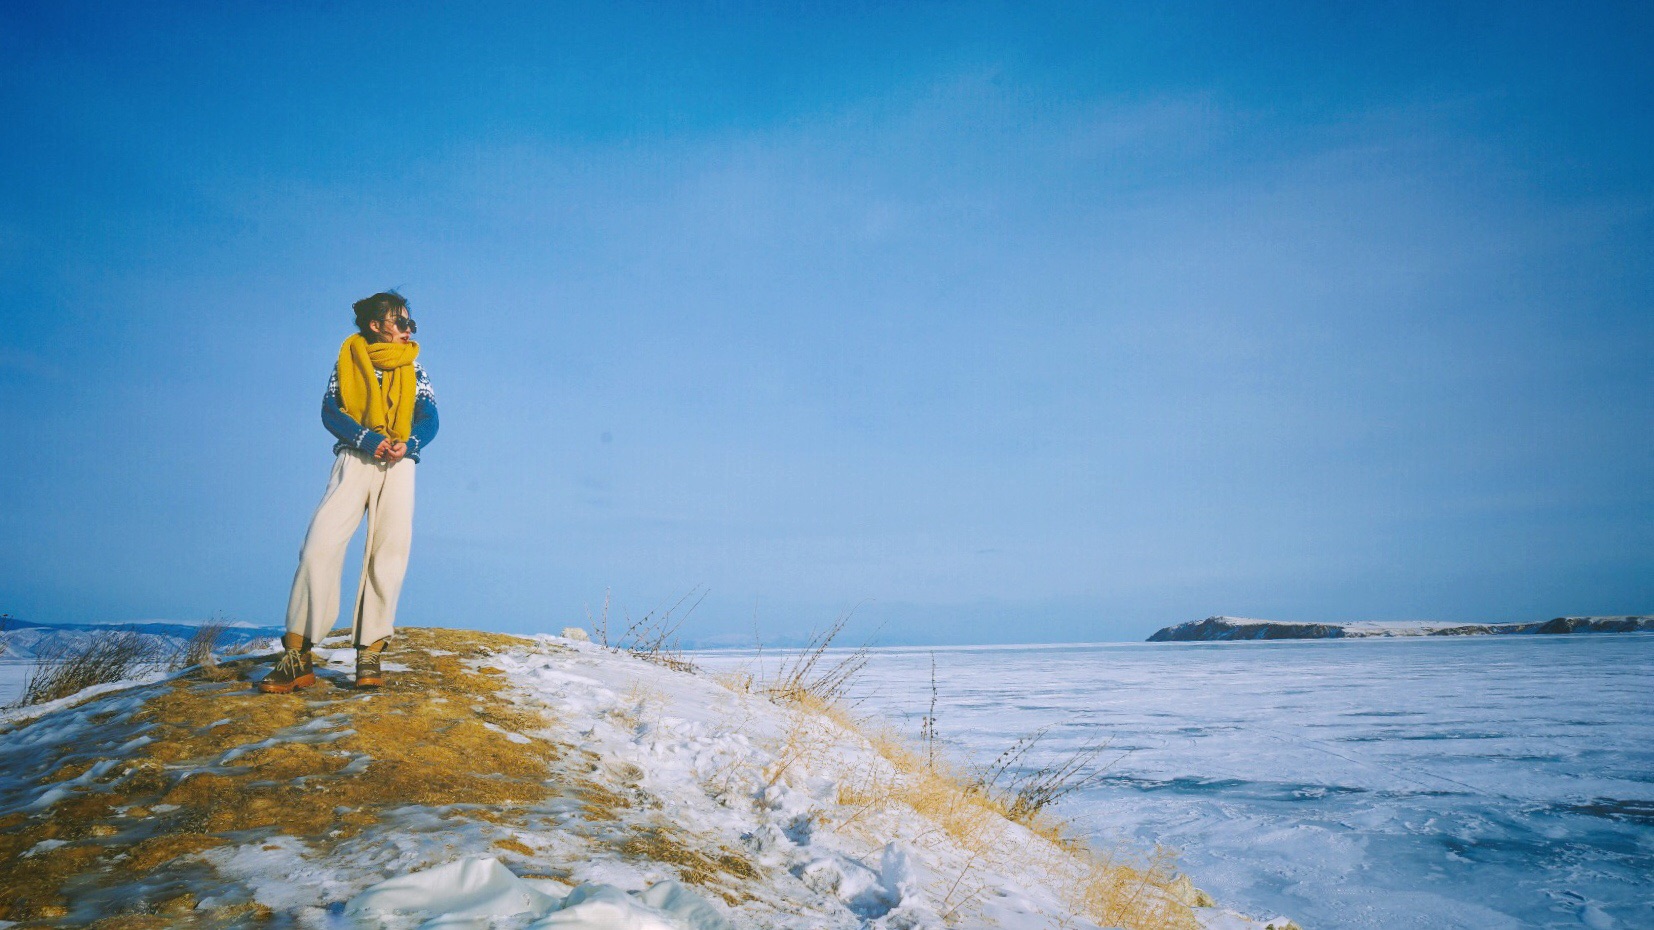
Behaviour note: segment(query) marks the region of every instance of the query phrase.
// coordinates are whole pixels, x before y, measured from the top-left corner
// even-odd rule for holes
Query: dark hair
[[[393,289],[388,291],[378,293],[358,301],[353,306],[355,317],[355,323],[360,333],[365,337],[370,334],[369,323],[381,321],[393,310],[407,311],[408,303],[404,297]]]

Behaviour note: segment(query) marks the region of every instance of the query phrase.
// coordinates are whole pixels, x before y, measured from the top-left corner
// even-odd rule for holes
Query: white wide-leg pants
[[[407,458],[390,465],[353,449],[338,453],[326,491],[306,533],[287,609],[286,630],[318,643],[329,633],[339,614],[342,570],[347,545],[366,512],[368,525],[363,567],[353,615],[352,631],[354,645],[367,646],[393,634],[396,607],[410,551],[415,493],[415,462]]]

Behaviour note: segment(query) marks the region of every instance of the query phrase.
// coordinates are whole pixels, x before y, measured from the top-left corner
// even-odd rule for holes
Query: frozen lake
[[[1091,742],[1108,741],[1112,762],[1105,783],[1059,808],[1103,845],[1121,840],[1177,846],[1185,870],[1224,904],[1260,915],[1287,914],[1308,928],[1654,927],[1654,634],[1590,635],[1190,644],[1128,644],[879,650],[861,679],[862,711],[896,719],[914,736],[929,704],[932,653],[935,658],[938,728],[958,756],[985,763],[1024,734],[1049,725],[1043,762]],[[740,653],[699,653],[695,660],[715,669],[751,662]]]
[[[21,694],[28,675],[33,666],[32,660],[0,657],[0,708],[7,706]]]

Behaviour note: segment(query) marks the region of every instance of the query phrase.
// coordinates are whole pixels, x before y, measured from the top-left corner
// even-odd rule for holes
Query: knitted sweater
[[[386,436],[363,426],[343,410],[336,367],[330,376],[322,405],[321,413],[323,424],[336,438],[334,454],[347,449],[353,449],[371,456]],[[421,452],[435,436],[439,427],[437,407],[430,381],[424,369],[415,361],[416,387],[416,399],[406,457],[417,463]],[[382,381],[383,373],[375,369],[375,376]]]

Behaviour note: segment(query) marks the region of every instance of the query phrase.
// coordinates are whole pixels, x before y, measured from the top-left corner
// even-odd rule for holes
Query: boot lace
[[[303,651],[295,648],[287,648],[282,657],[277,663],[272,674],[289,678],[297,678],[301,674],[303,666]]]

